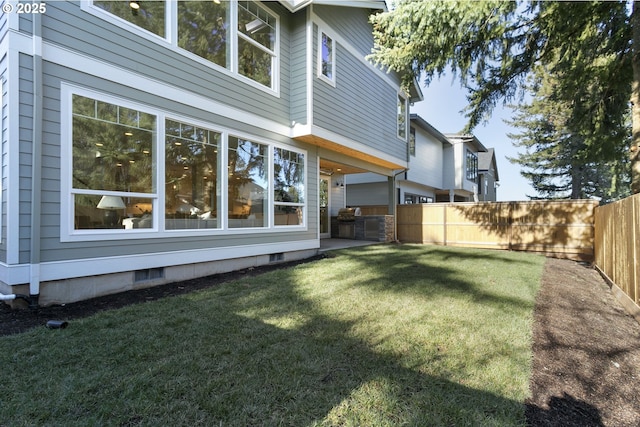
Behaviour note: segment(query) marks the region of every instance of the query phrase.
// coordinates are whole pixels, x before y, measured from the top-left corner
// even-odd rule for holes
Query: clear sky
[[[528,182],[520,174],[520,166],[512,164],[506,157],[516,157],[519,149],[514,147],[510,139],[506,134],[519,132],[505,123],[503,119],[511,119],[512,113],[511,109],[505,108],[499,103],[487,124],[480,124],[472,132],[486,148],[494,148],[495,152],[500,183],[497,193],[497,201],[528,200],[527,195],[535,195],[535,192]],[[460,88],[457,80],[445,76],[438,80],[434,80],[428,87],[422,86],[424,101],[416,103],[411,107],[411,113],[416,113],[442,133],[457,133],[463,129],[467,120],[461,111],[467,106],[466,92]]]

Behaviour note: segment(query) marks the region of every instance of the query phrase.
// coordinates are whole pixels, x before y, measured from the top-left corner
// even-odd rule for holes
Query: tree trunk
[[[640,193],[640,1],[634,1],[631,21],[633,38],[632,43],[632,59],[633,77],[631,101],[632,105],[632,140],[630,152],[631,174],[631,191],[634,195]]]

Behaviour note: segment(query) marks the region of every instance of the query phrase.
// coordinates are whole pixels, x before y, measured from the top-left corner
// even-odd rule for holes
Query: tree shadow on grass
[[[529,289],[528,297],[536,293],[539,282],[526,284],[527,277],[521,275],[541,273],[542,258],[535,260],[530,254],[510,253],[493,250],[468,250],[446,247],[403,244],[394,247],[391,251],[384,245],[378,245],[341,251],[339,255],[349,257],[360,266],[353,271],[356,276],[358,271],[375,272],[378,280],[371,281],[368,275],[361,282],[355,281],[357,285],[372,288],[383,293],[412,293],[428,298],[445,295],[456,294],[471,298],[477,303],[522,310],[532,310],[534,303],[533,298],[523,298],[509,292],[508,286],[514,288],[525,286]],[[502,285],[496,281],[504,277],[507,270],[511,270],[511,282]],[[495,286],[490,284],[495,281]]]
[[[574,426],[587,427],[604,427],[600,414],[597,408],[566,393],[561,397],[555,396],[551,397],[548,403],[548,409],[529,403],[526,404],[526,416],[528,425],[533,426],[562,427]]]
[[[394,354],[378,351],[352,333],[355,323],[329,315],[298,289],[300,270],[288,269],[246,279],[194,293],[110,311],[71,323],[67,329],[54,331],[37,330],[23,340],[9,338],[11,351],[0,341],[4,355],[0,361],[10,375],[2,377],[6,390],[0,424],[31,425],[64,423],[68,425],[103,423],[114,425],[282,425],[302,426],[317,425],[509,425],[525,423],[522,403],[489,391],[466,386],[463,381],[451,380],[445,372],[440,375],[428,374]],[[41,374],[42,365],[49,366],[46,375]]]

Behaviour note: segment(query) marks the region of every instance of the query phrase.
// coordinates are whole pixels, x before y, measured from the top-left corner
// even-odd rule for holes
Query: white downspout
[[[42,138],[43,134],[42,123],[43,106],[42,57],[41,15],[33,13],[33,58],[34,102],[33,117],[32,182],[30,242],[30,279],[29,286],[30,308],[37,308],[40,291],[40,254],[41,246],[40,241],[41,235],[42,161]]]
[[[33,29],[32,39],[33,57],[33,84],[34,88],[32,130],[32,177],[30,237],[30,260],[29,295],[17,294],[0,294],[0,301],[11,301],[17,299],[22,299],[28,302],[30,308],[37,308],[40,290],[40,228],[41,222],[40,218],[41,212],[41,160],[42,116],[43,97],[42,92],[42,50],[41,27],[41,16],[33,13],[32,17]]]

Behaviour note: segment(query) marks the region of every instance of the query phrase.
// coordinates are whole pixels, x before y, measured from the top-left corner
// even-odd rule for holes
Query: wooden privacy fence
[[[599,207],[595,211],[595,265],[611,284],[613,292],[629,312],[640,321],[640,264],[638,258],[640,254],[640,193],[623,200]]]
[[[549,255],[577,260],[592,261],[594,256],[594,210],[599,202],[591,200],[571,200],[565,201],[482,202],[478,203],[439,203],[408,205],[397,205],[397,238],[402,242],[439,244],[443,245],[539,252]]]

